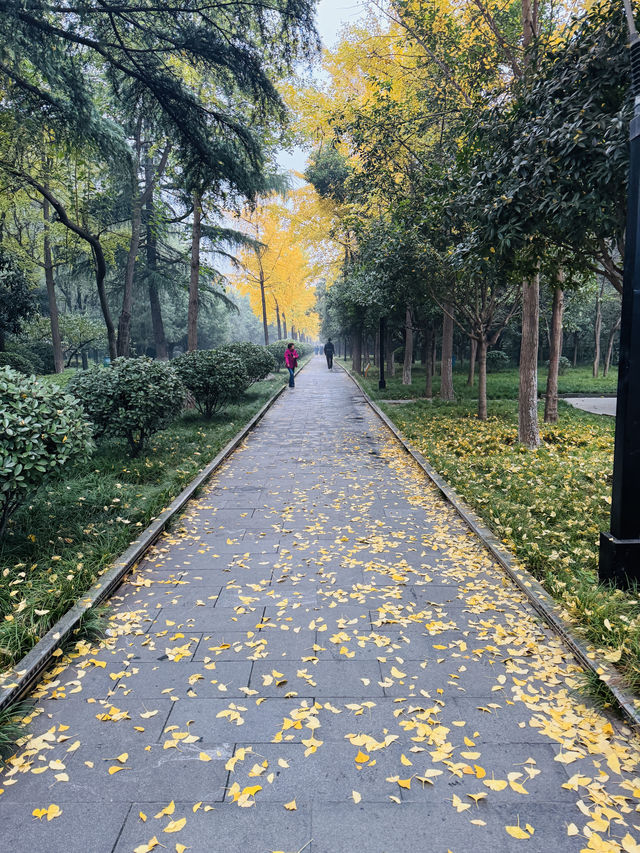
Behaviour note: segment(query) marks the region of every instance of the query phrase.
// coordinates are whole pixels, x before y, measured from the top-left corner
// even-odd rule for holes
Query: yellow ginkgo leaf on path
[[[186,850],[192,848],[189,848],[185,845],[178,843],[176,843],[175,849],[176,853],[185,853]]]
[[[140,811],[139,814],[140,819],[144,822],[146,822],[147,818],[147,816],[144,812]]]
[[[109,775],[113,775],[118,772],[124,769],[122,766],[113,766],[108,769],[108,771]]]
[[[471,808],[471,805],[468,803],[464,803],[459,796],[454,794],[452,799],[452,803],[454,807],[459,813]]]
[[[354,790],[352,792],[352,797],[353,801],[357,804],[361,801],[362,797],[360,793]]]
[[[579,830],[577,826],[573,823],[570,823],[567,827],[567,835],[571,837],[579,834]]]
[[[277,763],[279,767],[284,768],[289,768],[289,764],[285,759],[279,758]]]
[[[397,784],[402,788],[406,789],[410,789],[411,785],[411,778],[406,778],[408,779],[399,779],[397,780]]]
[[[401,763],[405,766],[412,766],[413,763],[403,754],[401,754],[400,759]]]
[[[488,780],[486,779],[483,780],[483,784],[491,790],[496,791],[501,791],[505,789],[508,784],[506,780],[497,780],[492,778]]]
[[[471,824],[479,826],[487,826],[486,822],[480,819],[474,819],[470,820]]]
[[[199,801],[193,805],[192,810],[193,813],[196,813],[202,805],[202,801]]]
[[[158,819],[164,816],[169,816],[173,814],[175,810],[175,802],[172,800],[166,807],[157,813],[154,817]]]
[[[480,800],[485,799],[488,795],[484,792],[479,792],[481,793],[471,794],[466,794],[469,798],[473,799],[477,806]]]
[[[640,853],[640,843],[639,845],[628,832],[621,840],[621,845],[623,850],[627,853]]]
[[[213,759],[205,752],[200,752],[199,755],[199,760],[206,762],[210,761]]]
[[[392,677],[400,679],[406,677],[406,673],[400,671],[397,667],[393,666],[390,671],[390,673]]]
[[[150,853],[153,849],[159,845],[159,842],[156,835],[145,844],[140,845],[134,849],[134,853]]]
[[[186,818],[184,817],[179,819],[170,821],[167,825],[163,830],[163,832],[168,833],[173,833],[182,830],[186,823]]]
[[[359,750],[358,754],[355,756],[354,761],[357,763],[365,763],[369,761],[370,757],[370,756]]]
[[[284,808],[291,811],[297,810],[297,805],[295,799],[287,803],[284,804]]]
[[[530,833],[529,833],[523,829],[518,825],[515,826],[511,825],[512,826],[507,825],[505,828],[506,832],[511,836],[517,839],[521,839],[523,840],[531,838]]]
[[[139,716],[144,719],[148,719],[158,714],[158,710],[150,710],[152,711],[147,711],[140,714]]]

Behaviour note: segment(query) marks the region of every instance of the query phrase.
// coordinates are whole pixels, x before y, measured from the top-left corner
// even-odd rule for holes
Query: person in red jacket
[[[295,369],[297,366],[299,356],[292,343],[288,343],[287,348],[285,351],[285,362],[289,372],[289,388],[295,388],[294,375]]]

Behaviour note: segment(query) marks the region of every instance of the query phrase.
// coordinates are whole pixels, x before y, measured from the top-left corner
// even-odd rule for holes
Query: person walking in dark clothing
[[[334,344],[332,342],[330,337],[327,342],[324,346],[324,353],[326,357],[328,369],[332,370],[334,352],[335,352]]]

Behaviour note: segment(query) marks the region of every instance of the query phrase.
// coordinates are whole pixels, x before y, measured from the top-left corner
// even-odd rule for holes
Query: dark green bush
[[[184,385],[174,369],[168,363],[145,358],[117,358],[110,366],[98,367],[77,373],[69,383],[68,390],[79,399],[94,424],[97,438],[108,435],[126,438],[133,456],[137,456],[153,434],[165,428],[180,412],[183,406],[185,395]]]
[[[237,355],[240,359],[246,371],[250,383],[262,380],[270,373],[276,370],[276,362],[274,357],[267,347],[247,342],[236,342],[225,345],[222,349]]]
[[[46,384],[4,366],[0,371],[0,538],[4,533],[9,517],[28,495],[37,489],[44,480],[64,470],[70,463],[88,456],[93,448],[92,428],[77,400],[54,385]]]
[[[15,352],[8,351],[6,352],[0,352],[0,367],[8,367],[23,374],[29,375],[34,374],[37,372],[33,363],[22,354]]]
[[[507,354],[500,350],[493,350],[487,353],[487,372],[499,372],[506,370],[510,367],[510,360]]]
[[[172,361],[172,365],[185,386],[192,394],[198,409],[205,417],[211,418],[214,413],[240,398],[251,382],[244,364],[239,355],[227,348],[211,350],[202,350],[184,353]]]

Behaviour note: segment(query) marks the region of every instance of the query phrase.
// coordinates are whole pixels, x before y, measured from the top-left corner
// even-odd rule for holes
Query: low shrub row
[[[167,427],[189,403],[208,419],[227,406],[238,401],[253,382],[264,379],[277,368],[276,358],[265,348],[251,343],[235,343],[219,349],[186,353],[169,363],[143,358],[118,358],[111,364],[76,373],[64,391],[54,384],[45,383],[14,368],[15,354],[0,367],[0,539],[12,513],[42,482],[72,463],[88,457],[97,441],[108,437],[126,439],[132,457],[138,456],[154,434]]]

